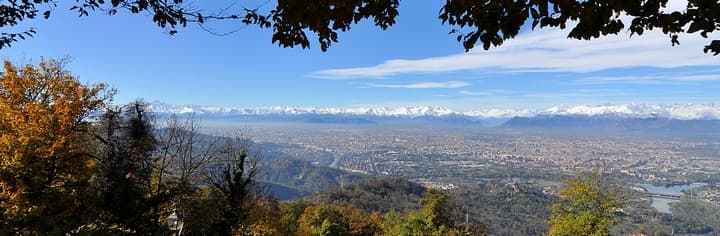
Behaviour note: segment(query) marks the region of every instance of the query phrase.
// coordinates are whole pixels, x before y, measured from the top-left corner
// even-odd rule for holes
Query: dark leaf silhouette
[[[685,9],[668,12],[665,8],[667,0],[655,1],[590,1],[534,0],[515,1],[505,0],[472,1],[462,0],[446,0],[445,5],[441,7],[438,18],[444,23],[464,30],[460,41],[467,51],[480,42],[485,50],[502,45],[504,41],[516,37],[522,26],[529,24],[533,28],[572,28],[567,37],[575,39],[590,40],[626,30],[632,35],[641,35],[648,31],[658,30],[669,36],[671,45],[679,44],[681,34],[699,34],[704,37],[720,28],[720,1],[689,0]],[[77,11],[80,17],[99,11],[112,15],[120,11],[149,14],[159,28],[169,28],[171,34],[179,32],[176,28],[186,27],[188,22],[204,24],[210,21],[227,20],[246,25],[252,25],[273,30],[271,42],[282,47],[310,48],[310,40],[306,33],[315,35],[322,51],[326,51],[335,43],[340,42],[338,33],[350,30],[352,25],[368,20],[383,31],[395,24],[399,11],[400,0],[309,0],[303,1],[277,0],[274,9],[264,11],[260,8],[269,2],[235,12],[226,12],[210,15],[202,14],[204,9],[198,9],[183,0],[164,1],[160,0],[141,0],[137,1],[111,0],[109,4],[102,0],[86,0],[74,3],[70,10]],[[40,9],[50,9],[43,12],[43,17],[47,19],[56,4],[48,0],[32,1],[7,1],[0,4],[0,27],[14,27],[24,20],[36,18]],[[17,34],[5,32],[0,37],[0,50],[23,38]],[[719,54],[720,50],[710,42],[703,50],[707,53]],[[223,33],[212,32],[218,35],[227,35]]]

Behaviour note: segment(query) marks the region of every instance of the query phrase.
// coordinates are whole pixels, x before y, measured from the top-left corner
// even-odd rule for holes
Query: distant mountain
[[[509,120],[499,127],[502,128],[515,129],[528,131],[532,130],[541,131],[548,133],[581,133],[601,135],[623,135],[627,134],[652,135],[698,138],[713,137],[720,137],[720,120],[684,120],[671,118],[655,117],[640,118],[624,116],[613,113],[609,114],[593,115],[538,115],[531,117],[516,117]]]
[[[151,109],[159,115],[180,114],[194,114],[205,119],[221,119],[225,120],[301,122],[319,124],[375,124],[383,122],[420,122],[438,124],[449,124],[493,126],[502,125],[506,127],[528,127],[533,126],[556,127],[605,128],[634,129],[638,127],[664,127],[669,130],[682,127],[699,127],[716,123],[711,120],[720,120],[720,105],[710,104],[665,105],[643,104],[556,106],[541,110],[519,109],[491,109],[457,112],[445,107],[431,106],[388,107],[370,108],[323,108],[282,106],[251,108],[234,108],[211,106],[183,105],[172,105],[156,102],[151,104]],[[706,122],[681,122],[684,121],[702,121]]]
[[[601,105],[591,106],[587,105],[571,106],[559,106],[551,107],[543,111],[538,113],[538,115],[560,116],[579,116],[602,117],[633,118],[664,118],[678,120],[716,120],[720,119],[720,105],[712,104],[697,104],[675,105],[639,104],[605,105]]]
[[[453,111],[445,107],[425,106],[366,108],[316,108],[281,106],[256,108],[231,108],[208,106],[185,105],[179,106],[160,103],[152,103],[150,108],[157,114],[162,115],[178,114],[183,115],[193,114],[206,119],[238,120],[249,121],[270,121],[301,122],[317,124],[354,124],[358,125],[371,124],[382,122],[421,122],[453,124],[483,124],[491,119],[500,119],[504,121],[510,119],[515,113],[499,117],[497,113],[492,113],[493,117],[485,117],[481,115],[469,115]],[[502,123],[493,120],[492,125]]]
[[[317,115],[344,115],[363,116],[386,117],[422,117],[426,116],[437,117],[449,116],[459,114],[445,107],[425,106],[419,106],[399,107],[391,108],[387,107],[375,108],[322,108],[304,107],[280,106],[253,108],[233,108],[210,106],[184,105],[172,105],[156,102],[151,104],[151,109],[155,112],[162,114],[186,114],[193,113],[199,115],[226,116],[249,115],[306,115],[310,114]]]
[[[528,131],[534,130],[546,133],[582,133],[592,135],[632,135],[678,137],[687,138],[697,138],[720,137],[720,106],[712,104],[662,105],[640,104],[623,104],[625,105],[569,106],[559,106],[551,107],[532,116],[522,117],[514,117],[498,127]]]
[[[310,123],[325,124],[372,124],[376,122],[370,120],[357,117],[337,116],[331,115],[319,115],[308,117],[305,121]]]

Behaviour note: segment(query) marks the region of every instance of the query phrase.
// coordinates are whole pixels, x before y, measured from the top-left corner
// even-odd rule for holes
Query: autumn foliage
[[[8,62],[4,62],[4,73],[0,79],[0,208],[4,210],[0,216],[0,232],[7,231],[34,233],[58,230],[73,223],[66,217],[75,215],[79,210],[88,180],[92,175],[95,162],[86,149],[89,138],[87,132],[91,115],[104,106],[109,94],[104,85],[84,85],[68,72],[62,70],[61,61],[50,60],[39,63],[38,67],[30,65],[19,68]]]

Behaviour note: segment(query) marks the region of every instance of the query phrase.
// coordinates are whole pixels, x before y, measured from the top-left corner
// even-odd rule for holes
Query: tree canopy
[[[42,232],[56,234],[65,231],[78,223],[75,217],[81,214],[86,203],[88,182],[92,177],[92,172],[97,164],[86,145],[91,138],[87,134],[90,127],[88,120],[92,114],[105,106],[108,92],[104,85],[84,85],[68,72],[61,69],[61,61],[45,61],[36,66],[29,65],[19,68],[8,62],[4,62],[4,72],[0,77],[0,223],[0,234],[5,235],[12,231],[21,234],[38,234]]]
[[[685,8],[680,10],[666,10],[667,0],[632,0],[628,1],[606,0],[575,1],[565,0],[526,0],[522,1],[502,0],[474,1],[460,0],[448,0],[439,11],[439,19],[454,28],[451,32],[467,51],[480,43],[485,50],[502,45],[504,41],[513,38],[519,34],[523,26],[531,24],[533,28],[571,28],[567,38],[589,40],[627,30],[633,35],[641,35],[647,31],[658,30],[668,36],[671,45],[680,44],[679,36],[683,34],[697,34],[708,39],[710,33],[720,29],[720,1],[689,0]],[[284,47],[310,48],[310,40],[307,33],[315,34],[321,50],[326,51],[332,44],[339,41],[338,32],[350,30],[352,25],[364,20],[372,20],[376,26],[384,30],[395,24],[400,0],[307,0],[303,1],[277,0],[274,9],[266,11],[256,8],[246,8],[238,12],[221,10],[216,13],[207,13],[211,10],[194,7],[189,1],[177,0],[81,0],[76,0],[69,9],[78,13],[81,17],[97,12],[113,15],[123,11],[135,14],[149,14],[158,27],[167,29],[170,34],[178,33],[178,28],[186,27],[190,23],[197,23],[202,27],[208,21],[227,20],[246,25],[253,25],[273,30],[272,43]],[[11,27],[16,26],[25,20],[39,17],[50,18],[52,11],[57,10],[57,2],[48,0],[11,0],[0,3],[0,28],[4,28],[0,36],[0,50],[16,42],[36,34],[36,30],[32,28],[17,32],[5,32]],[[703,49],[704,53],[720,54],[720,40],[711,40]],[[266,5],[270,0],[260,5]]]
[[[584,173],[565,181],[564,186],[559,192],[560,202],[556,203],[551,206],[552,215],[549,221],[550,225],[548,235],[553,236],[576,235],[588,235],[599,236],[610,235],[610,228],[617,223],[617,215],[624,205],[623,200],[608,186],[604,184],[599,173],[594,172],[592,173]]]

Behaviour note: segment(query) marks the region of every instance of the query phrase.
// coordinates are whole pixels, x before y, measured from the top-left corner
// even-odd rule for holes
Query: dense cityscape
[[[518,178],[532,180],[558,180],[560,176],[571,175],[580,171],[598,170],[627,180],[632,183],[651,183],[665,185],[709,182],[707,186],[692,195],[720,204],[720,189],[716,184],[720,176],[720,161],[717,157],[719,144],[715,141],[706,141],[623,136],[609,137],[585,136],[522,134],[510,131],[483,129],[458,129],[414,128],[392,129],[392,128],[352,126],[320,129],[311,125],[302,126],[292,125],[258,125],[248,131],[255,141],[282,144],[282,151],[296,157],[306,158],[317,165],[332,166],[348,171],[376,175],[397,176],[407,178],[429,186],[448,188],[492,178]]]

